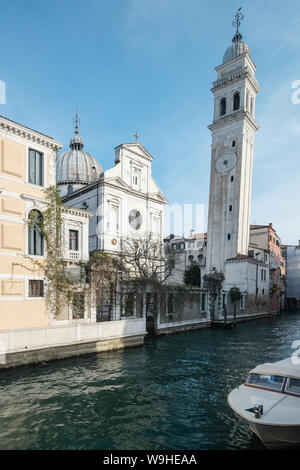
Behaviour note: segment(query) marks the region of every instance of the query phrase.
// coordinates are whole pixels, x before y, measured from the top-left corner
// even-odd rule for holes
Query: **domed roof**
[[[75,123],[75,135],[70,141],[70,150],[62,153],[58,156],[56,164],[56,176],[58,185],[67,183],[74,184],[88,184],[98,180],[103,170],[99,162],[92,156],[88,153],[83,151],[83,139],[78,134],[78,128],[79,120],[78,115],[76,112]]]
[[[243,36],[239,33],[238,33],[233,37],[231,46],[228,47],[224,54],[223,59],[223,64],[246,52],[250,54],[250,50],[248,45],[245,43],[241,41],[242,37]]]

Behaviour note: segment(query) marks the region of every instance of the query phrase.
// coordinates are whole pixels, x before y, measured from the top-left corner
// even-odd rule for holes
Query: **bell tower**
[[[239,9],[232,24],[237,28],[231,45],[226,51],[223,57],[223,63],[216,68],[217,78],[213,83],[212,90],[214,97],[214,112],[213,121],[209,128],[212,134],[210,186],[208,223],[207,270],[209,272],[214,268],[223,272],[226,259],[248,254],[250,214],[254,136],[259,127],[255,120],[255,102],[258,91],[258,84],[255,78],[256,67],[250,56],[249,46],[242,41],[242,36],[238,30],[243,17]]]

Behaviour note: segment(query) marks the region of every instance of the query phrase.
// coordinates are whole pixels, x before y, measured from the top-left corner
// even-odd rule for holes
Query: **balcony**
[[[81,259],[81,255],[79,251],[73,251],[69,250],[68,253],[68,260],[73,261],[75,262],[80,260]]]

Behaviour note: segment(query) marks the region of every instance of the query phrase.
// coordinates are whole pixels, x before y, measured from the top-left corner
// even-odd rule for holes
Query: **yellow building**
[[[56,153],[63,146],[50,137],[0,116],[0,369],[107,350],[142,344],[146,333],[146,317],[122,318],[115,321],[97,322],[96,307],[85,297],[79,296],[79,303],[67,302],[63,311],[56,315],[49,308],[46,295],[50,280],[45,279],[43,264],[46,259],[46,249],[40,223],[49,204],[44,189],[56,184]],[[62,239],[63,256],[69,273],[76,277],[81,267],[81,263],[88,261],[89,221],[93,214],[79,207],[62,207],[63,232]]]
[[[56,153],[63,146],[52,138],[5,118],[0,116],[0,330],[9,330],[23,328],[31,328],[47,326],[49,322],[44,297],[44,282],[43,273],[26,269],[25,265],[30,267],[30,261],[23,256],[28,255],[43,260],[44,251],[43,240],[36,228],[30,228],[27,223],[31,210],[37,211],[37,215],[43,211],[47,203],[43,189],[55,184],[55,173]]]

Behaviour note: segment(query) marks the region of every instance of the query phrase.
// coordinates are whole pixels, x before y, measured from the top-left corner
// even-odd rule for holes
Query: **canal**
[[[276,318],[243,323],[231,330],[220,330],[206,329],[147,339],[145,346],[121,351],[115,351],[0,372],[0,449],[119,449],[126,450],[147,449],[151,450],[172,449],[250,449],[261,448],[260,442],[254,438],[246,425],[237,419],[227,405],[226,398],[229,391],[244,381],[247,371],[261,362],[281,360],[292,353],[292,342],[300,339],[300,313],[291,313]]]

